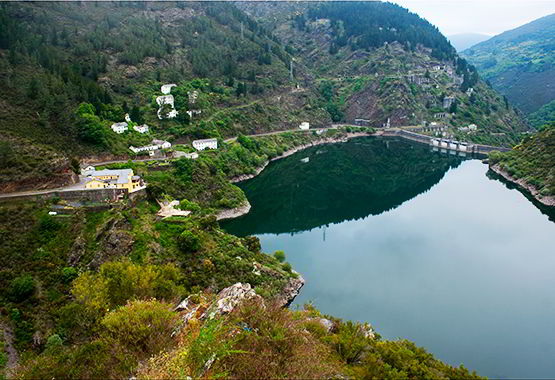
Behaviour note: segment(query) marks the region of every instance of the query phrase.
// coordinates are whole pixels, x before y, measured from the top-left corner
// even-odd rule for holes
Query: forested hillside
[[[130,157],[128,146],[145,144],[153,137],[186,143],[196,138],[229,136],[296,127],[302,121],[309,121],[314,127],[365,119],[367,124],[399,126],[438,121],[451,125],[453,135],[460,128],[475,122],[480,128],[475,134],[457,136],[468,140],[498,144],[513,144],[527,127],[502,98],[480,81],[474,68],[458,57],[446,39],[428,22],[395,5],[378,3],[347,3],[322,5],[306,3],[283,4],[261,3],[147,3],[143,2],[103,3],[41,3],[5,3],[0,6],[0,76],[3,87],[0,104],[3,161],[0,176],[2,188],[15,190],[22,187],[32,179],[49,186],[69,181],[71,159],[96,155]],[[161,95],[160,86],[166,83],[177,83],[172,90],[178,115],[176,119],[157,118],[155,97]],[[151,132],[149,137],[135,133],[115,134],[110,129],[110,124],[122,121],[125,113],[129,113],[134,124],[148,123]],[[192,90],[199,93],[194,109],[202,112],[191,117],[186,113],[192,106],[187,96]],[[443,108],[443,100],[450,97],[456,99]],[[82,102],[93,106],[79,109]]]
[[[537,198],[544,203],[553,206],[555,203],[555,123],[552,122],[541,127],[537,134],[524,138],[521,144],[517,145],[512,151],[504,153],[494,153],[490,155],[490,165],[494,166],[510,176],[511,180],[520,184],[527,188]]]
[[[553,54],[555,47],[555,14],[539,19],[515,29],[503,33],[468,49],[460,53],[477,67],[480,73],[485,79],[489,80],[494,88],[508,97],[510,101],[526,113],[532,113],[544,105],[555,99],[555,58]]]

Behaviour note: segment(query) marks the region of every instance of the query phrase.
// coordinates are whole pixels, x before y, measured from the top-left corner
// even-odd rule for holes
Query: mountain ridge
[[[555,48],[555,14],[551,14],[514,29],[502,33],[461,52],[463,56],[476,66],[485,79],[489,80],[494,88],[507,96],[512,102],[526,113],[532,113],[555,98],[555,59],[552,53]]]

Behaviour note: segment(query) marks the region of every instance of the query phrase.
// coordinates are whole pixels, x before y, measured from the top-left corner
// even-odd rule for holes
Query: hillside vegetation
[[[479,124],[479,132],[463,136],[466,140],[508,145],[517,142],[527,127],[503,99],[479,80],[474,68],[458,57],[446,39],[428,22],[396,5],[379,3],[346,3],[327,5],[300,3],[291,4],[186,2],[182,3],[107,3],[72,2],[68,3],[5,3],[0,6],[0,73],[3,89],[0,99],[2,141],[17,141],[35,151],[34,145],[46,147],[62,157],[52,166],[47,156],[36,154],[33,164],[25,156],[11,162],[10,171],[2,168],[1,185],[8,189],[24,188],[33,178],[46,178],[68,172],[72,158],[99,156],[110,158],[131,156],[128,146],[145,144],[154,137],[185,144],[196,138],[223,137],[294,128],[304,120],[315,126],[326,126],[333,122],[352,122],[356,119],[367,119],[369,125],[378,127],[390,120],[391,127],[436,121],[448,124],[454,131],[471,123]],[[178,115],[175,119],[158,118],[155,98],[161,95],[160,86],[166,83],[177,83],[172,90]],[[125,113],[129,113],[134,124],[148,123],[151,133],[147,136],[130,131],[120,135],[113,133],[109,125],[123,120]],[[456,97],[456,105],[443,109],[443,98]],[[193,104],[187,95],[196,90],[199,98]],[[187,110],[201,110],[191,118]],[[471,86],[474,90],[473,96],[465,93]],[[448,117],[436,116],[448,110]]]
[[[107,205],[92,204],[78,207],[56,199],[47,203],[13,202],[1,207],[0,249],[4,262],[0,284],[5,291],[0,296],[1,323],[16,337],[13,343],[21,358],[16,374],[18,378],[120,378],[134,376],[138,378],[215,377],[244,378],[314,378],[347,376],[357,378],[479,378],[462,366],[455,368],[447,365],[407,340],[385,341],[366,324],[324,316],[311,306],[295,311],[282,308],[285,288],[300,277],[285,260],[283,252],[267,255],[262,252],[257,237],[238,238],[220,229],[209,206],[217,203],[218,192],[206,192],[198,203],[181,198],[181,207],[194,211],[188,218],[174,217],[162,220],[155,216],[159,206],[152,198]],[[304,142],[313,134],[256,139],[242,138],[233,145],[235,153],[242,151],[234,165],[229,152],[218,152],[198,165],[214,173],[227,165],[248,168],[253,158],[277,147]],[[241,303],[230,313],[203,319],[203,313],[212,309],[218,292],[237,282],[250,284],[258,297]],[[149,175],[186,176],[186,163],[178,161],[174,167],[157,166],[135,168]],[[167,187],[163,180],[154,180],[147,193],[160,199],[171,199],[176,188]],[[186,296],[190,303],[198,305],[192,315],[174,308]],[[207,180],[195,175],[195,166],[187,187],[195,188]],[[59,215],[47,215],[55,208]]]
[[[506,172],[515,180],[519,180],[532,187],[539,198],[548,197],[555,200],[555,122],[545,126],[537,134],[526,137],[522,142],[511,151],[504,153],[492,153],[490,156],[490,165],[498,165],[502,171]]]
[[[490,82],[495,89],[507,96],[510,101],[526,113],[532,113],[544,105],[555,99],[555,58],[553,54],[555,47],[555,14],[539,19],[515,29],[503,33],[468,49],[460,54],[477,67],[481,75]]]

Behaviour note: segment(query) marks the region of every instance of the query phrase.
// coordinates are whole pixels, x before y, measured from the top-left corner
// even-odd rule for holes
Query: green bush
[[[364,335],[362,331],[362,325],[359,323],[355,323],[351,321],[348,321],[340,324],[338,333],[330,337],[328,340],[340,356],[347,364],[351,364],[357,362],[369,344],[369,340]]]
[[[21,302],[29,297],[34,293],[35,289],[35,283],[31,275],[23,275],[12,280],[11,285],[11,295],[13,300],[17,302]]]
[[[178,317],[177,313],[172,311],[170,305],[153,299],[148,301],[132,301],[114,311],[110,312],[102,319],[101,323],[104,328],[102,335],[107,336],[111,338],[121,345],[132,351],[136,351],[144,353],[157,353],[162,349],[167,347],[172,340],[171,334],[175,327]]]
[[[58,334],[54,334],[47,338],[46,349],[48,351],[55,351],[61,348],[63,344],[63,342],[61,338]]]
[[[62,276],[62,281],[67,284],[74,280],[78,275],[77,269],[76,269],[72,267],[64,267],[61,272]]]
[[[200,239],[197,235],[190,231],[186,230],[181,233],[178,238],[178,244],[180,249],[184,252],[195,252],[199,250],[201,245],[200,244]]]
[[[274,257],[281,263],[283,263],[285,260],[285,255],[284,251],[280,250],[279,250],[275,252],[274,253]]]
[[[291,272],[292,271],[292,267],[290,263],[286,262],[282,264],[282,269],[287,272]]]
[[[187,210],[193,212],[199,212],[201,209],[199,205],[197,203],[189,201],[186,199],[182,199],[184,200],[180,201],[179,208],[182,210]]]
[[[181,271],[174,264],[158,265],[148,265],[136,264],[126,261],[121,262],[109,262],[101,265],[98,273],[87,272],[80,274],[78,278],[73,281],[72,292],[78,302],[84,304],[87,311],[102,315],[108,310],[124,304],[131,299],[142,299],[154,297],[160,299],[172,300],[182,295],[184,289],[179,285],[182,279]]]

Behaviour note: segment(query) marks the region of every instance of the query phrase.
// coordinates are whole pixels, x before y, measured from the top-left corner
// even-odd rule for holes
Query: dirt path
[[[0,328],[3,333],[4,349],[8,356],[8,358],[5,369],[6,378],[10,378],[10,375],[14,372],[18,365],[19,357],[17,352],[13,345],[14,337],[13,332],[10,327],[0,321]]]

